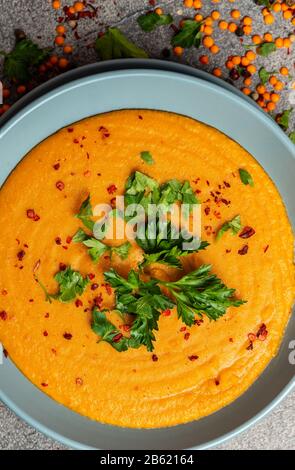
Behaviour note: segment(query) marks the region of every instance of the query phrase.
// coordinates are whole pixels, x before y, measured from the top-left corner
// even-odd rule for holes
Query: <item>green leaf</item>
[[[73,242],[77,243],[81,242],[87,247],[89,248],[88,253],[94,262],[98,262],[102,255],[108,252],[111,257],[115,253],[122,259],[127,259],[131,245],[128,241],[123,243],[122,245],[112,247],[99,240],[94,237],[87,235],[82,229],[78,229],[78,230],[73,237]]]
[[[242,226],[241,223],[241,219],[240,215],[238,215],[231,220],[224,223],[218,231],[216,238],[218,241],[226,231],[231,230],[232,235],[236,235],[240,230]]]
[[[264,68],[266,67],[261,67],[259,71],[259,75],[261,83],[264,85],[267,83],[271,75],[272,75],[277,72],[275,71],[268,71]]]
[[[81,220],[85,227],[92,231],[93,231],[94,226],[94,222],[90,219],[93,215],[92,206],[90,200],[90,194],[82,203],[80,207],[79,212],[74,216]]]
[[[264,6],[270,9],[271,8],[271,4],[270,0],[255,0],[255,3],[259,5]]]
[[[157,204],[159,197],[159,185],[157,181],[150,177],[136,170],[127,180],[125,187],[125,192],[124,196],[125,206],[126,207],[132,204],[136,204],[142,206],[147,214],[149,204]],[[125,219],[132,218],[132,216],[130,215]]]
[[[173,17],[169,14],[162,14],[160,15],[154,12],[149,12],[138,17],[137,21],[142,30],[146,32],[150,32],[152,31],[159,26],[171,24],[173,20]]]
[[[254,182],[252,177],[248,171],[244,169],[239,169],[239,175],[241,180],[244,185],[250,185],[252,187],[254,186]]]
[[[201,45],[202,34],[201,31],[202,22],[197,22],[194,20],[188,19],[183,21],[182,26],[179,32],[172,38],[171,43],[173,47],[178,46],[185,48],[189,48],[193,46],[197,48]]]
[[[262,44],[257,48],[257,53],[262,56],[267,56],[275,51],[276,51],[276,44],[273,42],[266,42]]]
[[[84,245],[89,248],[88,253],[94,262],[97,263],[103,254],[104,254],[111,251],[111,247],[110,247],[99,240],[93,237],[88,237],[87,239],[83,241]]]
[[[53,278],[58,282],[59,286],[59,291],[55,294],[49,294],[47,290],[40,280],[35,275],[35,279],[43,290],[45,294],[47,302],[48,300],[51,304],[52,299],[58,300],[61,302],[65,303],[69,302],[73,300],[78,296],[82,295],[85,289],[89,282],[89,277],[82,278],[84,277],[77,271],[71,270],[73,269],[69,266],[64,270],[59,271]]]
[[[142,160],[149,165],[155,164],[154,163],[154,161],[152,156],[150,152],[148,151],[142,151],[140,155]],[[159,16],[158,14],[157,16]]]
[[[290,133],[289,136],[289,137],[294,144],[295,144],[295,131],[294,131]]]
[[[114,28],[109,28],[105,34],[97,39],[95,45],[96,50],[99,56],[103,60],[117,59],[124,58],[148,58],[147,53],[142,49],[137,46],[132,42],[117,28],[113,27]]]
[[[23,39],[16,43],[14,49],[9,53],[3,55],[5,56],[4,63],[4,75],[8,78],[12,80],[16,80],[22,82],[28,81],[34,72],[36,67],[48,57],[50,51],[40,48],[29,39]]]
[[[92,329],[100,338],[98,342],[103,341],[107,342],[115,349],[119,352],[126,351],[128,348],[128,338],[124,337],[121,332],[117,329],[115,325],[108,320],[104,311],[100,311],[96,306],[92,313]]]
[[[116,247],[112,247],[111,250],[111,254],[116,254],[123,260],[127,259],[131,245],[128,241],[124,243],[123,244]]]
[[[282,130],[287,130],[289,126],[289,121],[291,114],[293,110],[292,108],[288,110],[284,110],[280,116],[278,117],[277,121],[279,125],[284,129]]]

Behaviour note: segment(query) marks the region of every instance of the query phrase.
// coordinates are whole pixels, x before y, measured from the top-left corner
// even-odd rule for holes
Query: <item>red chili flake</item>
[[[49,312],[46,312],[44,316],[45,318],[49,318]]]
[[[231,187],[230,183],[229,183],[225,181],[224,182],[225,187],[230,188]]]
[[[198,184],[198,183],[200,180],[200,178],[198,177],[194,180],[193,181],[194,184]]]
[[[89,170],[85,170],[87,171],[84,171],[83,175],[86,177],[90,177],[91,175],[91,171]]]
[[[152,355],[152,360],[153,362],[157,362],[158,360],[158,356],[155,354]]]
[[[103,285],[101,286],[105,288],[108,295],[111,295],[112,293],[112,286],[111,288],[110,284],[106,283],[105,284],[101,284]]]
[[[8,356],[8,352],[4,347],[3,351],[4,357],[7,358]]]
[[[5,289],[4,288],[1,292],[1,294],[5,296],[6,295],[8,294],[7,290]]]
[[[140,115],[138,115],[138,119],[143,120],[143,117]]]
[[[46,387],[49,385],[47,383],[43,382],[41,384],[42,387]]]
[[[239,233],[239,237],[245,239],[249,238],[255,234],[255,230],[251,227],[249,226],[245,226],[242,230],[240,234]]]
[[[96,290],[99,286],[97,283],[93,283],[91,286],[91,290]]]
[[[114,209],[116,206],[116,198],[115,197],[111,199],[110,202],[111,205]]]
[[[214,215],[217,219],[221,219],[221,213],[217,211],[214,211]]]
[[[194,325],[195,323],[198,327],[199,326],[204,322],[203,319],[195,319],[194,321]]]
[[[205,214],[208,215],[209,215],[210,211],[210,207],[208,206],[206,206],[204,210]]]
[[[73,139],[73,143],[78,144],[79,144],[79,139],[75,138]]]
[[[254,342],[256,339],[256,335],[253,333],[249,333],[248,336],[248,338],[250,342]]]
[[[108,193],[111,194],[115,193],[117,189],[116,185],[114,184],[110,185],[107,189]]]
[[[36,214],[34,210],[35,209],[28,209],[26,213],[28,218],[34,220],[34,221],[38,221],[40,219],[39,215]]]
[[[264,247],[264,253],[266,253],[269,248],[269,245],[266,245],[265,249]]]
[[[25,248],[29,248],[28,244],[25,243],[24,246]]]
[[[162,315],[165,316],[170,316],[171,314],[171,310],[169,309],[164,309],[166,310],[162,311]]]
[[[219,386],[220,382],[218,379],[215,379],[215,385],[218,386]]]
[[[101,131],[102,137],[103,139],[107,138],[111,135],[110,134],[107,128],[103,127],[105,126],[100,126],[98,130],[100,133]]]
[[[188,332],[186,332],[184,336],[184,340],[188,340],[190,336],[190,333]]]
[[[29,302],[32,303],[34,302],[34,299],[30,298],[32,299],[29,299]]]
[[[56,188],[61,191],[64,189],[65,185],[62,181],[57,181],[56,184]]]
[[[56,237],[55,239],[55,243],[58,245],[61,245],[62,241],[60,237]]]
[[[238,250],[238,254],[243,255],[247,254],[248,250],[248,248],[249,248],[247,244],[245,245],[240,249]]]
[[[77,377],[75,381],[76,385],[81,386],[83,385],[83,379],[79,377]]]
[[[68,247],[65,245],[64,245],[61,247],[65,250],[68,250]]]
[[[230,253],[231,251],[231,249],[226,249],[226,253]]]
[[[17,254],[17,257],[20,262],[24,257],[25,255],[26,254],[24,250],[20,250]]]
[[[72,237],[70,236],[69,235],[66,239],[66,243],[69,244],[72,242]]]
[[[186,331],[186,327],[184,326],[180,328],[180,332],[182,332]]]
[[[118,334],[114,336],[113,341],[113,342],[117,343],[122,339],[123,335],[120,333],[118,333]]]
[[[57,352],[56,349],[52,348],[51,351],[52,353],[56,355]]]
[[[0,312],[0,319],[4,321],[7,320],[8,316],[6,310],[5,312],[4,310]]]
[[[233,338],[231,336],[229,339],[229,342],[233,343]]]
[[[47,337],[48,336],[48,332],[46,330],[43,332],[43,336]]]
[[[96,306],[100,308],[103,301],[103,298],[101,293],[100,292],[99,296],[98,296],[93,299],[95,306]]]
[[[83,301],[82,303],[81,299],[76,299],[75,302],[75,304],[77,308],[81,306],[83,306]]]
[[[58,170],[60,167],[60,163],[57,163],[53,165],[54,170]]]
[[[156,0],[149,0],[149,4],[152,6],[155,6],[156,4]]]
[[[268,334],[268,332],[266,328],[266,326],[263,322],[259,329],[256,335],[258,339],[258,340],[263,341],[265,340]]]
[[[201,190],[200,189],[196,189],[195,192],[195,194],[200,194],[201,192]]]
[[[88,276],[89,279],[92,280],[95,278],[95,274],[91,273],[89,273]]]
[[[247,347],[246,349],[249,350],[253,350],[253,342],[250,342],[250,343]]]
[[[71,127],[66,129],[68,130],[67,131],[70,133],[71,133],[75,130]]]
[[[192,355],[188,356],[188,357],[190,361],[194,361],[198,359],[200,357],[197,355]]]
[[[131,326],[127,324],[123,324],[122,327],[123,331],[128,332],[130,331],[131,327]]]
[[[66,266],[67,268],[66,264],[62,263],[60,263],[59,266],[60,271],[62,271],[66,270]]]
[[[72,334],[71,333],[67,333],[67,332],[63,334],[63,337],[67,340],[71,340],[72,338]]]

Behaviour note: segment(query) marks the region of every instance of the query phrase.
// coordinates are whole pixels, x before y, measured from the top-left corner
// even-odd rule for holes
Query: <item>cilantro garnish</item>
[[[101,60],[105,60],[125,58],[148,58],[147,53],[142,49],[137,46],[132,42],[117,28],[113,27],[108,29],[103,36],[99,37],[96,41],[95,46],[97,52]]]
[[[240,215],[237,215],[231,220],[224,223],[218,231],[217,234],[216,239],[219,240],[226,231],[230,230],[233,235],[236,235],[240,230],[242,226],[241,222],[241,218]]]
[[[100,338],[97,342],[103,341],[107,342],[112,345],[113,348],[120,352],[128,350],[128,338],[124,337],[120,331],[108,320],[106,316],[105,311],[100,311],[96,306],[92,313],[92,329]]]
[[[140,154],[142,160],[149,165],[155,164],[154,163],[154,161],[152,156],[150,152],[148,151],[142,151]],[[157,16],[159,16],[158,14]]]
[[[162,14],[160,15],[154,12],[149,12],[149,13],[141,15],[138,17],[137,21],[142,30],[146,32],[150,32],[152,31],[159,26],[171,24],[173,20],[173,17],[169,14]]]
[[[85,227],[92,231],[93,231],[94,226],[94,222],[91,218],[93,215],[92,206],[90,200],[90,196],[88,196],[82,203],[80,207],[79,212],[74,216],[81,220]]]
[[[57,272],[54,278],[59,284],[59,289],[57,293],[53,294],[49,294],[45,287],[35,275],[35,280],[39,283],[40,287],[44,290],[47,301],[51,302],[52,299],[65,303],[69,302],[73,300],[78,296],[82,295],[89,281],[88,277],[83,278],[83,276],[77,271],[71,270],[73,269],[69,266],[64,270]]]
[[[239,169],[239,175],[241,180],[244,185],[249,185],[253,187],[254,186],[254,182],[252,177],[249,172],[245,169]]]
[[[76,243],[82,242],[88,249],[88,253],[94,262],[98,262],[102,255],[108,253],[111,258],[113,254],[117,254],[121,259],[126,259],[128,255],[131,245],[128,241],[118,246],[111,246],[106,244],[92,236],[90,236],[80,228],[73,237],[72,241]]]

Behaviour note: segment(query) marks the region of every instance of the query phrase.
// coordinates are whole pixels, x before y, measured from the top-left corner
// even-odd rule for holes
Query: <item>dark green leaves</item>
[[[275,51],[276,51],[276,44],[273,42],[266,42],[262,44],[257,48],[257,53],[262,56],[267,56]]]
[[[287,130],[289,126],[289,121],[291,114],[293,110],[292,108],[288,110],[284,110],[281,115],[278,116],[277,120],[278,124],[282,127],[283,130]]]
[[[172,38],[171,43],[173,47],[178,46],[185,48],[189,48],[193,46],[197,48],[200,46],[202,37],[201,27],[202,23],[201,22],[197,22],[194,20],[188,19],[184,20],[181,28],[179,32]]]
[[[26,82],[32,75],[36,66],[46,59],[49,54],[47,50],[40,49],[37,45],[30,40],[25,38],[16,43],[15,47],[11,52],[7,54],[0,52],[1,55],[2,53],[5,57],[4,62],[4,74],[7,78],[18,81],[22,82]]]
[[[142,160],[149,165],[155,164],[154,163],[154,161],[152,156],[150,152],[148,151],[142,151],[140,154]],[[158,14],[157,16],[159,16]]]
[[[210,320],[216,320],[226,313],[227,308],[233,306],[237,307],[244,303],[244,301],[233,298],[235,290],[226,287],[218,277],[210,272],[211,265],[202,265],[196,270],[182,277],[179,281],[173,282],[159,282],[167,288],[168,288],[174,299],[177,307],[178,316],[186,325],[190,326],[194,323],[195,315],[203,316],[204,313]]]
[[[100,311],[96,306],[92,313],[92,329],[100,338],[98,342],[103,341],[107,342],[115,349],[120,352],[128,350],[128,338],[124,337],[120,331],[108,320],[104,311]]]
[[[149,12],[151,13],[144,14],[138,17],[137,21],[142,30],[146,32],[150,32],[152,31],[159,26],[171,24],[173,20],[173,17],[169,14],[164,14],[158,15],[158,14],[154,12]]]
[[[80,219],[86,228],[87,228],[92,231],[93,231],[94,226],[94,222],[90,219],[93,215],[92,207],[91,204],[90,200],[90,196],[88,196],[83,202],[76,217]]]
[[[263,67],[261,67],[259,71],[259,77],[262,84],[265,85],[268,81],[271,75],[272,75],[277,72],[273,71],[268,71]]]
[[[109,28],[105,34],[97,39],[95,46],[97,52],[99,56],[102,60],[118,59],[123,58],[148,58],[147,53],[142,49],[137,46],[126,37],[119,29],[114,27],[115,28]]]
[[[82,242],[88,249],[88,253],[94,262],[98,262],[102,255],[108,253],[111,258],[113,254],[117,254],[121,259],[126,259],[128,256],[129,250],[131,246],[130,242],[126,242],[118,246],[111,246],[106,244],[99,240],[94,237],[88,235],[81,229],[79,229],[73,237],[73,242],[77,243]]]
[[[59,291],[55,294],[49,294],[44,286],[37,277],[34,277],[44,291],[46,296],[46,300],[50,302],[53,299],[58,300],[61,302],[65,303],[69,302],[73,300],[78,296],[82,295],[89,281],[88,277],[83,278],[83,276],[77,271],[71,270],[73,269],[69,266],[64,270],[59,271],[53,278],[58,282],[59,286]]]
[[[249,185],[253,187],[254,186],[254,182],[252,177],[248,171],[244,169],[239,169],[239,175],[241,180],[244,185]]]
[[[130,176],[127,180],[125,187],[125,193],[124,198],[126,207],[132,204],[137,204],[142,206],[147,214],[148,206],[150,204],[157,204],[159,200],[159,185],[157,181],[144,174],[137,171]],[[125,218],[131,217],[131,214]]]
[[[240,215],[238,215],[231,220],[224,223],[218,231],[216,238],[218,241],[226,231],[230,230],[233,235],[236,235],[240,230],[242,226],[241,224],[241,220]]]

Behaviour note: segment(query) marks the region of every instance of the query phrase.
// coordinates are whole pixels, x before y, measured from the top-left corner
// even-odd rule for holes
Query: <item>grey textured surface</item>
[[[161,28],[150,34],[142,33],[135,21],[140,12],[149,8],[149,1],[125,0],[100,0],[93,3],[100,8],[96,20],[80,20],[78,30],[81,39],[75,42],[72,31],[66,40],[75,45],[72,62],[76,65],[97,61],[92,45],[99,31],[103,31],[107,25],[117,25],[140,46],[144,47],[151,57],[161,57],[162,49],[168,45],[172,32],[170,28]],[[53,11],[49,0],[0,0],[0,49],[9,50],[13,45],[13,29],[23,28],[29,36],[43,46],[52,46],[55,34],[56,18],[61,14]],[[218,448],[226,449],[295,449],[295,392],[293,392],[267,417],[240,435]],[[58,443],[54,442],[32,428],[15,416],[16,415],[0,403],[0,449],[65,449]],[[252,0],[238,0],[233,4],[225,0],[221,3],[204,2],[203,15],[214,9],[219,9],[222,18],[229,20],[229,13],[232,8],[239,8],[242,16],[250,13],[253,19],[253,33],[272,32],[274,36],[286,36],[295,29],[277,15],[274,25],[266,27],[263,23],[260,10]],[[242,54],[244,49],[236,35],[215,30],[214,36],[221,49],[220,53],[210,57],[210,64],[203,68],[209,71],[218,65],[222,68],[225,78],[227,74],[224,65],[226,58],[229,54]],[[276,70],[283,65],[287,65],[294,74],[294,45],[289,54],[286,50],[279,50],[266,59],[259,58],[256,64],[258,68],[263,64],[269,70]],[[158,3],[165,11],[173,13],[176,23],[184,16],[192,17],[194,10],[184,8],[182,0],[167,0]],[[192,50],[185,54],[180,60],[193,66],[200,67],[198,58],[204,51],[201,47],[200,51]],[[290,87],[285,88],[278,110],[289,109],[292,105],[290,99]],[[289,130],[294,129],[294,115]],[[254,84],[258,82],[258,76],[253,79]],[[241,87],[241,80],[235,83]],[[63,5],[70,3],[62,1]]]

